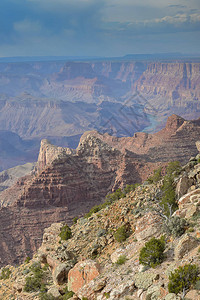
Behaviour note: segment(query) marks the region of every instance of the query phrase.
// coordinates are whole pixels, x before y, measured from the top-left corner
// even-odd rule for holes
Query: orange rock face
[[[88,283],[95,278],[100,274],[100,270],[99,265],[95,262],[91,260],[88,260],[79,262],[69,271],[68,276],[68,290],[77,293],[79,289],[81,289],[84,285]]]

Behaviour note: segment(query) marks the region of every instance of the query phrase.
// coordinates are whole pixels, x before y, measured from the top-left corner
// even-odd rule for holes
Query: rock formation
[[[90,208],[102,201],[108,193],[126,185],[144,181],[159,166],[166,165],[167,161],[180,160],[183,164],[192,155],[197,155],[195,143],[199,136],[200,132],[199,120],[195,121],[187,121],[173,114],[168,120],[166,127],[161,131],[155,134],[136,133],[133,137],[125,138],[118,138],[96,132],[88,132],[83,135],[76,150],[53,146],[46,140],[42,141],[37,165],[34,175],[20,178],[15,185],[1,193],[0,198],[1,207],[0,214],[0,242],[1,264],[8,262],[17,263],[37,249],[41,242],[43,230],[54,222],[64,221],[71,224],[74,217],[88,212]]]
[[[67,147],[77,147],[80,135],[89,130],[97,130],[101,132],[108,132],[119,137],[132,135],[137,131],[143,131],[154,132],[164,127],[167,117],[175,113],[187,119],[199,118],[200,109],[200,64],[197,60],[193,62],[189,61],[125,61],[119,61],[57,62],[10,63],[0,64],[0,131],[5,130],[17,134],[27,142],[19,147],[10,139],[2,139],[0,134],[0,171],[23,163],[35,161],[39,150],[39,141],[44,138],[50,139],[52,143]]]
[[[178,223],[173,228],[176,234],[166,231],[163,225],[166,218],[159,203],[162,196],[163,178],[156,183],[145,182],[121,198],[88,217],[79,218],[70,228],[72,235],[66,240],[61,238],[60,234],[63,228],[64,222],[56,223],[45,229],[41,246],[31,259],[19,266],[5,266],[11,273],[8,279],[2,276],[5,269],[0,269],[0,299],[8,300],[12,298],[22,300],[53,299],[62,299],[62,296],[72,299],[104,300],[109,299],[114,300],[118,299],[125,300],[178,300],[182,299],[181,293],[174,294],[168,290],[169,275],[179,267],[191,264],[200,267],[199,256],[200,243],[199,239],[200,235],[200,215],[200,153],[196,157],[192,157],[181,169],[178,175],[174,177],[173,184],[177,194],[177,209],[172,216],[168,216],[168,221],[181,216],[187,219],[180,233]],[[141,250],[152,237],[163,237],[163,229],[165,234],[165,245],[164,258],[155,268],[141,264],[139,259]],[[195,284],[189,285],[185,292],[187,299],[194,300],[199,299],[199,279]],[[42,277],[38,279],[39,284],[43,283],[46,287],[38,285],[35,290],[32,285],[30,290],[26,290],[28,280],[34,279],[37,274],[33,271],[35,267]],[[122,227],[126,228],[125,239],[119,241],[116,237],[116,233]],[[85,139],[82,139],[79,150],[89,151],[86,147]],[[43,152],[45,146],[55,154],[55,150],[44,140],[43,145]],[[109,150],[109,146],[104,143],[104,151]],[[149,255],[153,255],[155,248],[151,248]],[[185,190],[185,194],[180,197],[179,192]],[[189,282],[188,276],[183,273],[184,278]],[[177,117],[176,123],[181,126]],[[186,177],[189,181],[186,186]],[[90,145],[92,148],[92,142],[90,138]],[[60,148],[60,152],[65,151]],[[196,210],[192,210],[195,205]]]

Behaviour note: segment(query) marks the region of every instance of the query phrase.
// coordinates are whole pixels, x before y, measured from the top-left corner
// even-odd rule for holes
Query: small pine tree
[[[70,227],[66,224],[67,225],[64,225],[61,229],[61,231],[59,235],[61,238],[61,240],[67,240],[71,238],[72,234]]]
[[[150,183],[156,183],[160,180],[161,180],[162,177],[161,172],[162,172],[162,168],[160,166],[159,168],[153,171],[153,175],[148,178],[147,181]]]
[[[125,241],[127,237],[127,230],[125,225],[122,225],[122,226],[118,228],[114,234],[114,237],[116,241],[121,242]]]
[[[164,211],[165,215],[169,217],[171,212],[172,214],[178,207],[176,200],[176,196],[175,189],[174,180],[177,175],[180,174],[181,167],[179,162],[175,161],[176,162],[170,162],[167,167],[162,188],[163,192],[163,196],[161,200],[160,204],[164,209]]]
[[[198,279],[199,281],[199,275],[198,277],[199,272],[198,268],[196,265],[188,264],[182,267],[183,266],[181,266],[172,273],[170,274],[169,279],[168,289],[170,293],[174,293],[176,294],[181,293],[181,298],[184,299],[186,292],[195,284]]]
[[[154,237],[149,240],[149,241],[145,243],[145,245],[140,251],[139,259],[139,263],[145,265],[145,266],[156,267],[157,265],[161,264],[164,259],[165,242],[163,237],[159,238],[161,239],[157,239]]]
[[[106,197],[106,201],[110,202],[111,203],[120,199],[124,197],[125,197],[126,194],[124,194],[126,193],[122,191],[120,187],[119,189],[118,189],[114,192],[110,194],[109,193]]]
[[[125,194],[130,193],[132,191],[134,191],[139,184],[133,184],[129,185],[127,184],[123,191]]]

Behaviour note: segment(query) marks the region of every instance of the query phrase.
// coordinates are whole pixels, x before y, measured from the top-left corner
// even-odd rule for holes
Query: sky
[[[191,53],[200,53],[200,0],[175,0],[171,1],[167,0],[121,0],[0,0],[0,57],[15,56],[106,56],[122,56],[128,54],[179,52],[188,54]]]

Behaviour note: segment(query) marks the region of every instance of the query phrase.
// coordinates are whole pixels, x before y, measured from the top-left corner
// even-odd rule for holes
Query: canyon
[[[0,157],[1,162],[0,171],[23,163],[35,161],[39,151],[39,144],[41,139],[48,138],[51,142],[61,146],[76,148],[80,137],[85,131],[96,130],[102,133],[107,132],[118,137],[133,136],[135,132],[141,131],[153,133],[164,127],[167,117],[174,113],[188,119],[195,119],[199,117],[200,108],[199,104],[200,96],[200,61],[191,59],[179,60],[134,61],[128,60],[121,60],[65,61],[0,63],[0,131],[5,131],[11,134],[17,134],[25,143],[27,147],[22,147],[16,151],[4,151],[4,156]],[[6,143],[6,150],[15,148],[15,144],[0,135],[0,145]]]
[[[132,137],[116,137],[94,131],[84,132],[76,149],[54,146],[47,139],[42,140],[37,164],[33,173],[21,178],[12,186],[0,193],[0,254],[0,264],[4,265],[7,263],[16,264],[23,261],[26,256],[30,256],[40,246],[44,228],[55,222],[64,222],[71,224],[74,217],[79,217],[88,212],[91,207],[102,202],[107,194],[119,188],[123,188],[128,184],[140,183],[147,179],[155,169],[161,166],[165,167],[168,161],[179,160],[182,164],[186,163],[191,156],[195,156],[198,152],[195,144],[200,134],[200,119],[188,121],[176,115],[172,115],[168,118],[165,128],[153,134],[138,132]]]

